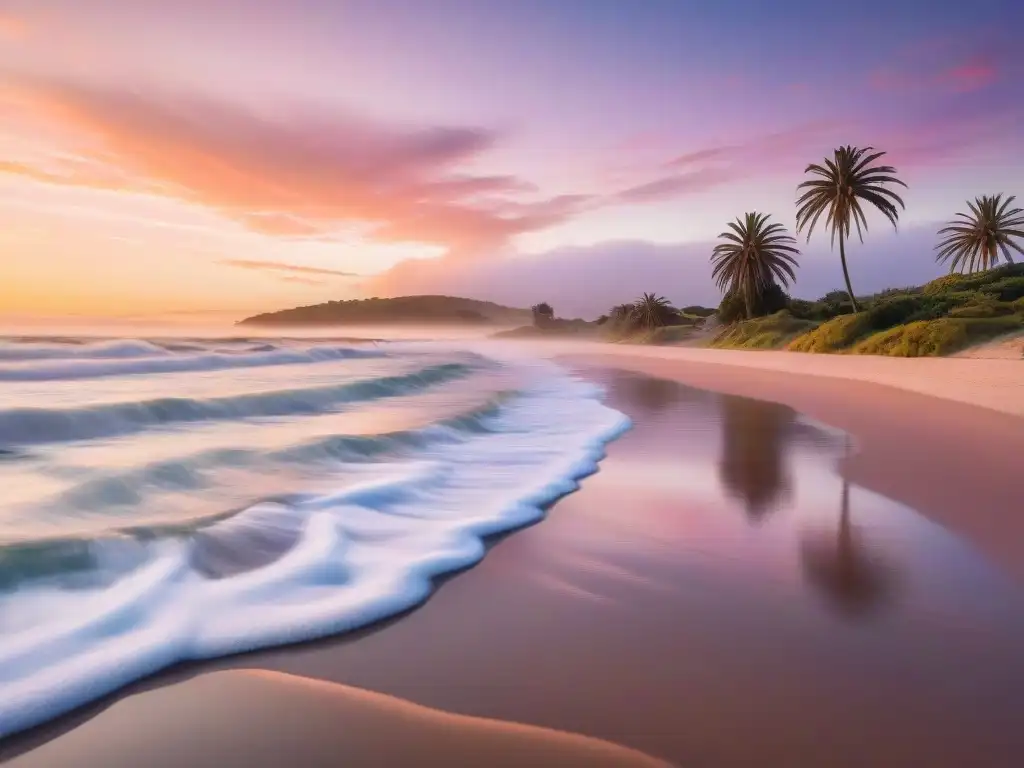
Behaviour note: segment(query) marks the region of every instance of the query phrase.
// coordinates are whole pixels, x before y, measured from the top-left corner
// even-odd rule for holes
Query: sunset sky
[[[931,260],[935,226],[982,193],[1024,194],[1024,52],[1014,35],[1024,22],[1024,6],[1015,0],[863,0],[853,5],[801,0],[0,0],[0,316],[111,316],[250,312],[369,295],[452,293],[524,305],[547,299],[563,314],[590,316],[645,289],[663,293],[679,305],[717,301],[708,266],[710,243],[730,219],[750,209],[768,212],[792,229],[795,192],[805,166],[843,142],[884,148],[909,186],[899,235],[875,214],[866,242],[850,249],[853,284],[864,291],[927,280],[941,271]],[[842,284],[837,260],[822,234],[807,246],[795,294],[812,298]]]

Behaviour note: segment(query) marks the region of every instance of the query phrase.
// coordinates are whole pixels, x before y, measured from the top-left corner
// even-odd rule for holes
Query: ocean
[[[253,339],[96,339],[70,338],[0,340],[0,737],[36,725],[179,661],[205,659],[345,632],[409,609],[430,596],[433,577],[470,566],[485,555],[485,538],[538,521],[553,501],[576,488],[578,479],[596,470],[605,444],[630,426],[627,417],[603,404],[601,389],[549,363],[452,343]]]

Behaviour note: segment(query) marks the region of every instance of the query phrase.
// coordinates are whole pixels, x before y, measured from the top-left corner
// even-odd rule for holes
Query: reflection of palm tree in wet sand
[[[723,395],[720,400],[723,416],[723,452],[719,465],[719,476],[728,493],[741,501],[751,522],[761,522],[771,513],[789,490],[789,479],[785,461],[785,441],[788,428],[795,414],[787,407],[739,397]]]
[[[895,572],[878,558],[867,554],[855,535],[850,519],[850,491],[849,482],[844,476],[842,485],[840,521],[837,536],[825,535],[819,532],[806,536],[801,545],[801,559],[805,576],[832,604],[844,614],[857,617],[869,614],[887,601],[895,584]],[[845,448],[848,456],[850,447],[848,437]]]

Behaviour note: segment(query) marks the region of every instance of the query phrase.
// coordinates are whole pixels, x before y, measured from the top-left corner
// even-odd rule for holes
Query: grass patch
[[[928,321],[918,321],[879,332],[855,345],[851,351],[856,354],[866,354],[907,357],[947,355],[974,344],[991,339],[1024,327],[1024,322],[1018,317],[966,318],[947,317]]]
[[[857,314],[841,315],[796,338],[788,345],[787,349],[800,352],[821,353],[837,352],[843,350],[872,331],[868,313],[862,312]]]
[[[670,344],[683,342],[694,336],[696,329],[692,323],[687,325],[667,326],[654,329],[646,332],[641,343],[656,344]]]
[[[786,310],[782,310],[771,315],[738,322],[726,328],[711,341],[710,347],[725,349],[775,349],[784,346],[788,341],[815,326],[815,322],[795,317]]]

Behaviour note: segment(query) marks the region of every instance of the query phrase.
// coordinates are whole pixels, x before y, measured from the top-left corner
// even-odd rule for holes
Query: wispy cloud
[[[939,77],[939,81],[958,91],[970,91],[982,89],[995,83],[999,76],[998,70],[994,62],[983,54],[972,58],[942,72]]]
[[[315,275],[351,278],[361,276],[355,273],[326,268],[313,267],[282,262],[244,259],[226,259],[219,262],[224,265],[250,270],[295,273],[306,275]]]
[[[626,188],[612,195],[609,202],[630,204],[655,202],[690,195],[698,194],[734,181],[756,177],[793,167],[806,152],[808,147],[819,143],[841,124],[835,121],[812,121],[787,130],[758,136],[742,143],[712,146],[688,151],[669,160],[659,169],[661,173],[656,178]]]
[[[253,112],[223,101],[128,90],[103,89],[69,81],[25,78],[15,84],[18,106],[49,126],[58,126],[74,137],[74,146],[64,148],[78,159],[53,169],[18,161],[7,163],[0,171],[18,174],[48,183],[108,188],[131,185],[209,207],[255,231],[280,237],[309,237],[334,231],[344,224],[368,224],[369,239],[385,242],[417,242],[440,245],[456,253],[499,247],[514,235],[550,226],[574,215],[579,197],[536,198],[534,185],[509,175],[474,175],[461,170],[497,144],[500,135],[488,129],[463,126],[430,126],[414,129],[382,125],[362,118],[314,109],[288,109],[288,117]]]
[[[1001,31],[986,30],[980,35],[972,35],[966,39],[957,37],[931,38],[913,43],[895,54],[890,61],[869,73],[868,82],[875,91],[890,92],[912,91],[933,94],[974,92],[987,89],[1003,79],[1019,73],[1020,65],[1017,40],[1007,38]]]

